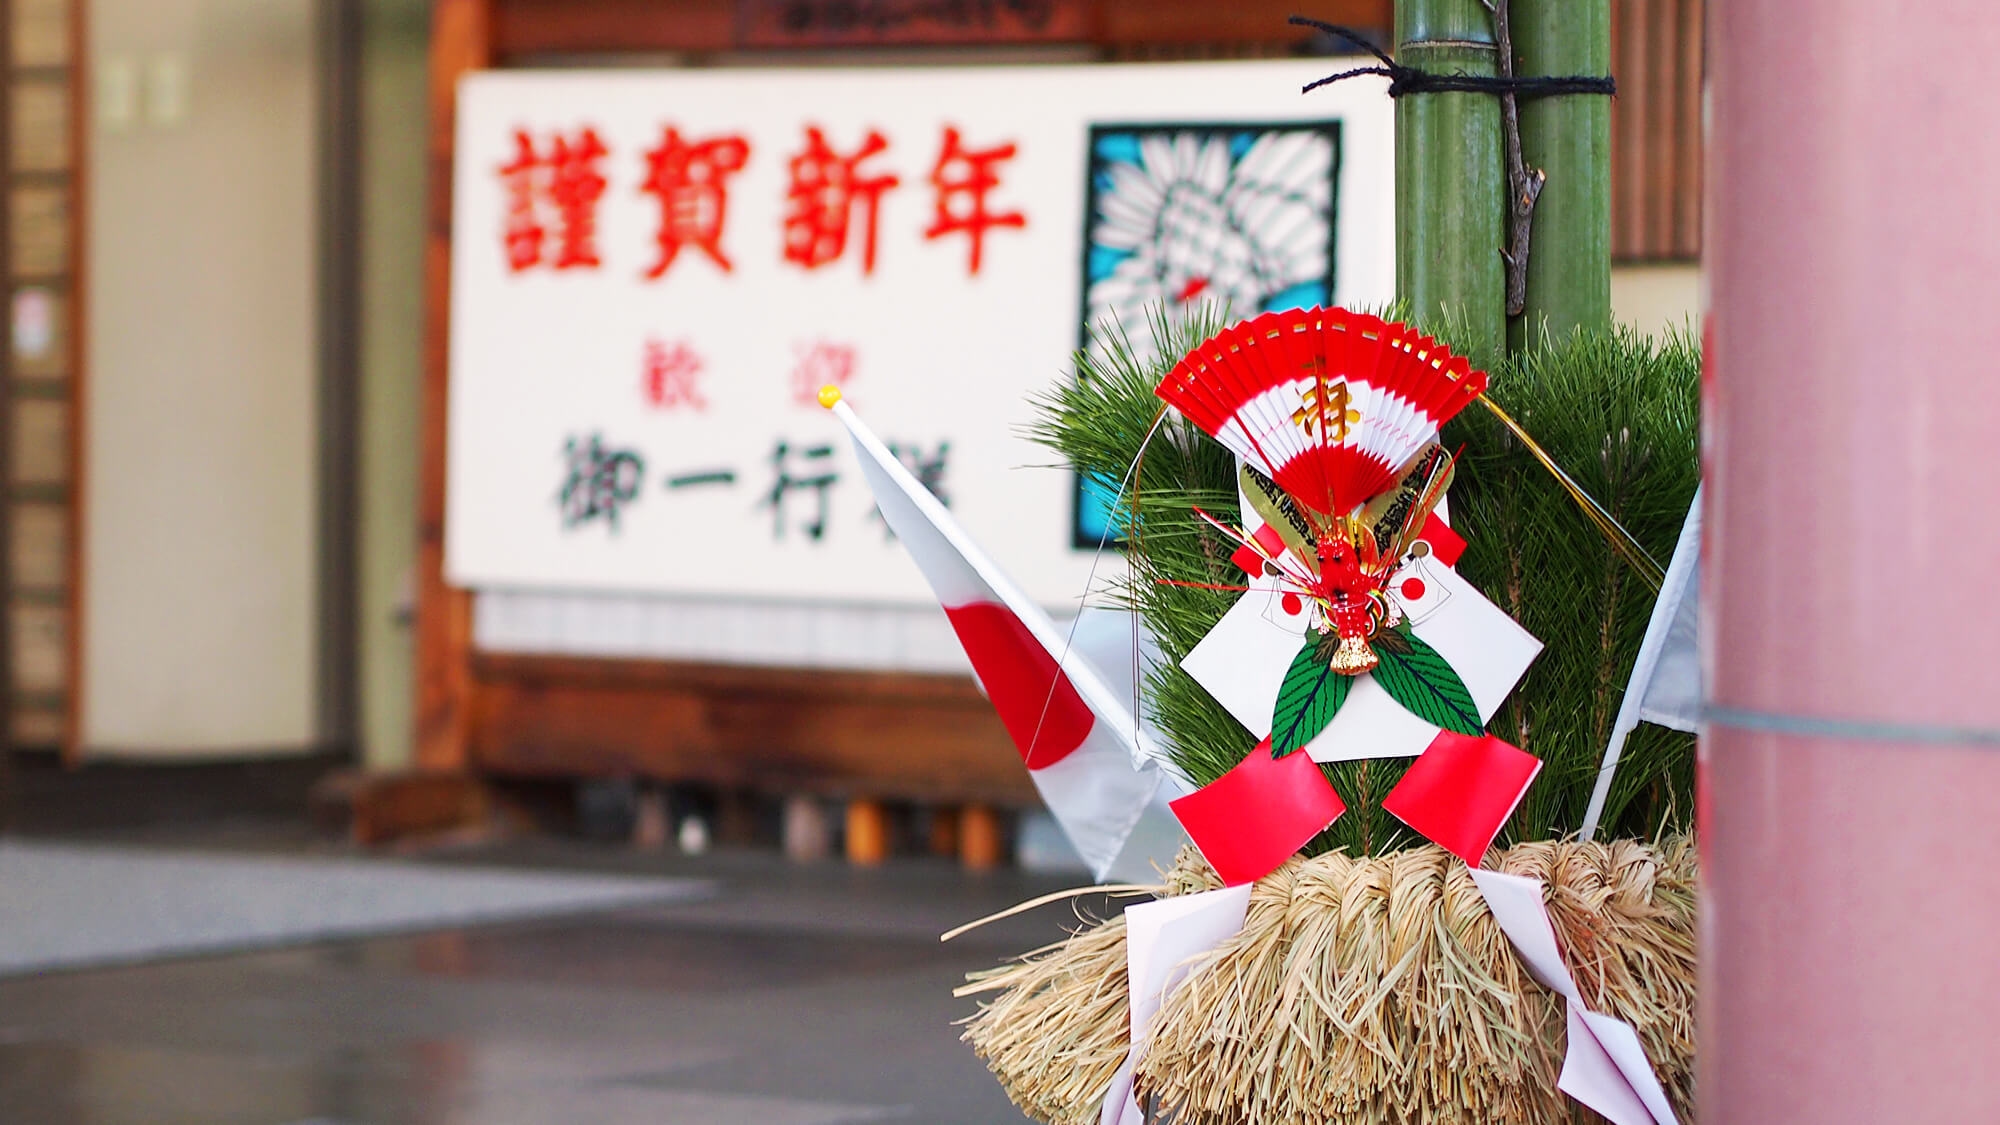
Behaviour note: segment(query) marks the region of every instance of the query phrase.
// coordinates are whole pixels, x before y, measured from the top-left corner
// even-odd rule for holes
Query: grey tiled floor
[[[905,859],[869,872],[833,864],[794,866],[770,855],[724,855],[688,860],[542,842],[470,849],[442,857],[458,862],[633,871],[718,879],[723,893],[698,903],[0,981],[0,1121],[10,1125],[582,1125],[752,1123],[803,1125],[880,1121],[974,1124],[1023,1121],[950,1024],[973,1008],[949,993],[965,972],[1051,940],[1074,914],[1055,906],[940,947],[939,931],[1072,881],[1013,873],[969,878],[947,864]]]

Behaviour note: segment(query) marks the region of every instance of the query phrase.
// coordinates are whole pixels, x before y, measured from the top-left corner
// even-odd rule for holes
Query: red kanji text
[[[894,174],[868,175],[860,165],[888,148],[888,142],[878,131],[870,130],[859,149],[845,157],[832,150],[818,126],[807,126],[805,149],[790,160],[789,210],[784,221],[784,259],[807,269],[816,269],[840,258],[845,253],[855,208],[862,209],[861,265],[863,274],[872,274],[875,262],[877,215],[882,194],[900,183]]]
[[[1014,157],[1018,146],[1010,142],[982,149],[965,149],[958,128],[946,125],[939,154],[929,178],[935,190],[935,217],[923,236],[930,241],[949,234],[964,233],[969,237],[969,275],[977,276],[982,265],[984,234],[993,227],[1025,228],[1027,219],[1019,210],[995,213],[988,211],[987,194],[1000,183],[994,165]]]
[[[542,264],[558,270],[583,267],[594,268],[601,264],[596,244],[596,207],[607,185],[598,164],[609,153],[593,128],[585,126],[572,136],[552,134],[545,149],[539,149],[527,130],[515,130],[515,157],[498,170],[507,194],[507,216],[503,237],[509,269],[517,273]]]
[[[683,407],[703,412],[708,404],[699,392],[698,379],[706,364],[685,339],[668,344],[656,339],[648,339],[645,344],[642,363],[642,390],[646,401],[653,407],[670,410]]]
[[[646,153],[648,173],[640,191],[657,197],[661,215],[655,237],[659,255],[644,277],[655,280],[665,274],[684,248],[700,251],[726,273],[734,268],[721,246],[728,201],[728,179],[745,166],[751,148],[741,135],[723,135],[691,143],[669,125],[659,146]]]
[[[791,397],[795,405],[819,407],[818,393],[822,387],[830,385],[844,389],[853,378],[857,367],[857,349],[852,345],[821,340],[806,344],[795,344],[794,349],[799,357],[791,376]]]

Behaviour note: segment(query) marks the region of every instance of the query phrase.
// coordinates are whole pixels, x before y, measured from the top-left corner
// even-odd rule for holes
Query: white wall
[[[89,320],[81,742],[91,754],[176,755],[303,750],[316,742],[315,127],[314,0],[89,0],[97,114],[90,131]],[[180,119],[151,121],[153,112],[172,112],[175,59],[186,79]],[[130,121],[119,124],[121,78],[137,88]]]
[[[1700,272],[1697,263],[1676,263],[1616,266],[1612,269],[1611,292],[1614,319],[1620,323],[1633,325],[1643,332],[1654,335],[1670,328],[1686,328],[1698,332],[1700,304]]]

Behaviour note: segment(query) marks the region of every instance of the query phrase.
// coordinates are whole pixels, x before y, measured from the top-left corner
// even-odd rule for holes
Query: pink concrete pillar
[[[1712,723],[1702,746],[1705,793],[1700,1092],[1703,1124],[2000,1122],[2000,86],[2000,4],[1982,0],[1900,5],[1853,0],[1747,0],[1708,5],[1712,111],[1706,260],[1710,289],[1706,435],[1709,479],[1703,610],[1711,651]]]

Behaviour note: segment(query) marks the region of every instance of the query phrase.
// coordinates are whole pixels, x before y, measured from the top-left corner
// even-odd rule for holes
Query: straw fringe
[[[1136,1074],[1138,1090],[1179,1125],[1418,1125],[1523,1125],[1596,1119],[1555,1090],[1566,1037],[1562,1001],[1528,978],[1462,862],[1429,846],[1368,859],[1336,854],[1293,860],[1254,886],[1245,927],[1167,998]],[[1492,868],[1542,880],[1566,958],[1591,1007],[1632,1023],[1683,1121],[1693,1111],[1695,856],[1689,840],[1654,845],[1633,841],[1528,843],[1492,855]],[[1106,1086],[1129,1046],[1123,918],[1116,918],[972,979],[959,995],[993,994],[963,1033],[1022,1109],[1051,1125],[1095,1125]],[[1221,884],[1190,848],[1164,878],[1165,895],[1196,893]]]

